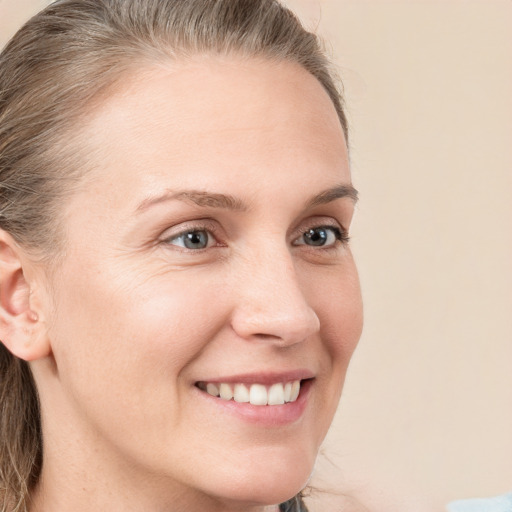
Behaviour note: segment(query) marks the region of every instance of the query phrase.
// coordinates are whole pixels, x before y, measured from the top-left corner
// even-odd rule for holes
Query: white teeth
[[[265,386],[260,384],[252,384],[250,390],[250,403],[253,405],[267,405],[268,401],[268,397],[267,390]]]
[[[225,383],[221,383],[219,389],[219,393],[221,398],[225,400],[231,400],[233,397],[233,393],[232,389],[230,385]]]
[[[293,402],[297,400],[300,390],[300,381],[294,381],[292,384],[291,394],[290,401]]]
[[[212,383],[208,383],[206,386],[206,390],[210,395],[218,397],[219,395],[219,389],[217,385]]]
[[[262,384],[253,384],[249,386],[239,383],[233,385],[226,383],[207,383],[206,386],[202,382],[198,386],[209,394],[215,397],[219,397],[224,400],[234,400],[241,403],[250,403],[253,405],[282,405],[289,402],[295,402],[299,396],[301,380],[283,383],[276,383],[268,387]]]
[[[268,395],[268,405],[281,405],[285,403],[284,394],[284,387],[282,383],[278,383],[273,385],[269,388]]]
[[[291,400],[292,382],[289,382],[285,384],[284,389],[284,396],[285,402],[290,402]]]
[[[236,384],[234,387],[234,400],[237,402],[249,402],[250,400],[250,396],[248,388],[243,384]]]

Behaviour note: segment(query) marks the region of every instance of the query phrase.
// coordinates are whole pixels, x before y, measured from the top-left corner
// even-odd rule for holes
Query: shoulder
[[[450,503],[447,507],[447,512],[512,512],[512,493],[507,494],[491,498],[479,499],[472,499],[460,500]]]

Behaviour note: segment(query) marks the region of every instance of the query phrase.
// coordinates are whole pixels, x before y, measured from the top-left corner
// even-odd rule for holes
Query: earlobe
[[[26,268],[28,264],[28,258],[23,258],[23,251],[9,234],[0,229],[0,340],[13,355],[28,361],[38,359],[49,355],[50,349],[41,317],[41,313],[33,309],[31,303],[31,289],[30,284],[26,278]]]

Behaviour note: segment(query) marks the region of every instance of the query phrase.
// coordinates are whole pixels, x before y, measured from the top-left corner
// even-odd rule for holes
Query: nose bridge
[[[268,339],[281,344],[292,344],[300,342],[319,330],[319,318],[309,303],[301,288],[291,252],[285,243],[252,251],[243,261],[242,279],[238,280],[238,300],[233,317],[233,328],[241,337],[250,338]]]

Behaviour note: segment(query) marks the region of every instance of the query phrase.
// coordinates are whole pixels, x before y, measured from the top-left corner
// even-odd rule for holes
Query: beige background
[[[316,486],[353,494],[374,512],[425,511],[443,510],[443,504],[454,498],[491,495],[512,490],[512,27],[512,0],[287,0],[309,27],[316,27],[328,40],[343,76],[352,128],[353,179],[362,196],[353,232],[353,247],[358,259],[366,307],[366,327],[351,369],[339,413],[325,446],[326,457],[319,458]],[[25,18],[43,4],[42,0],[0,0],[0,43],[4,42]],[[339,511],[346,500],[329,493],[320,497],[320,510]]]

